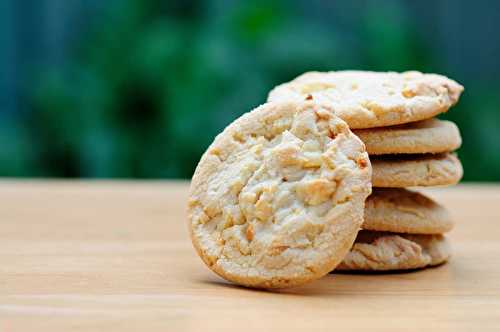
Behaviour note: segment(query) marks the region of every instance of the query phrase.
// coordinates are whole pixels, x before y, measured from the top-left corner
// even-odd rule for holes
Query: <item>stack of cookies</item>
[[[331,107],[338,116],[345,121],[357,136],[364,142],[371,161],[373,190],[365,205],[364,222],[353,246],[336,270],[359,271],[382,271],[412,269],[441,264],[449,258],[450,250],[442,234],[451,230],[454,225],[447,210],[438,203],[421,193],[404,189],[408,187],[425,187],[457,184],[463,173],[461,163],[453,153],[462,144],[458,127],[450,121],[438,120],[435,116],[446,111],[458,101],[463,87],[454,81],[439,75],[415,72],[395,73],[384,73],[349,71],[324,73],[314,72],[304,74],[290,82],[280,85],[271,91],[268,101],[275,102],[285,100],[309,100]]]
[[[269,102],[241,116],[220,133],[202,156],[191,181],[188,208],[188,226],[194,248],[208,267],[223,278],[245,286],[261,288],[274,288],[296,286],[319,278],[334,270],[395,270],[420,268],[445,262],[450,254],[442,234],[450,230],[453,224],[445,208],[420,193],[409,191],[405,187],[447,185],[457,183],[463,174],[460,162],[451,152],[461,144],[459,132],[454,124],[432,118],[447,110],[457,102],[463,88],[455,82],[442,76],[415,72],[400,73],[347,72],[309,73],[276,88],[269,94]]]

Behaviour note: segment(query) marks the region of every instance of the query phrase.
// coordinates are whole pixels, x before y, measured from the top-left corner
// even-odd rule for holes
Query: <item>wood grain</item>
[[[70,330],[177,331],[326,330],[370,329],[388,331],[411,330],[499,330],[500,323],[500,187],[471,185],[428,191],[431,195],[451,209],[457,223],[455,230],[449,234],[454,250],[452,261],[444,266],[410,273],[370,275],[334,274],[300,288],[276,292],[249,290],[228,284],[207,269],[192,249],[185,226],[185,206],[187,195],[187,184],[182,182],[74,182],[48,181],[4,181],[0,181],[0,331],[65,331]]]

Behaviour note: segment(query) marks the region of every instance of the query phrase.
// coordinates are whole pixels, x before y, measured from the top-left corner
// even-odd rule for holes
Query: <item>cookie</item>
[[[343,261],[336,269],[338,271],[385,271],[414,269],[438,265],[447,261],[451,255],[451,251],[446,238],[441,235],[420,235],[400,234],[365,231],[360,231],[354,245]]]
[[[330,105],[341,118],[348,123],[351,129],[381,127],[402,124],[430,118],[446,111],[457,102],[463,90],[462,86],[456,82],[443,76],[434,74],[425,74],[414,71],[400,73],[392,72],[343,71],[335,72],[309,72],[301,75],[290,82],[275,87],[268,96],[268,101],[287,100],[299,100],[310,99]]]
[[[423,234],[441,234],[450,231],[454,225],[453,221],[447,209],[442,206],[431,199],[420,193],[404,189],[394,188],[375,188],[366,201],[364,222],[362,226],[363,230],[382,231],[398,233]]]
[[[373,187],[400,187],[451,185],[458,183],[463,174],[462,164],[454,154],[446,153],[445,154],[409,155],[387,156],[371,156],[373,172],[372,183]]]
[[[365,144],[369,155],[398,154],[413,154],[449,152],[458,149],[462,143],[460,133],[457,127],[453,122],[440,120],[435,118],[396,126],[355,130],[354,132]]]
[[[193,244],[199,255],[209,268],[227,280],[250,287],[275,288],[298,285],[322,277],[341,262],[351,247],[363,221],[364,203],[371,190],[371,165],[363,144],[349,129],[346,123],[336,116],[330,108],[307,102],[283,102],[265,104],[239,118],[220,133],[201,158],[191,182],[188,212],[188,224]]]

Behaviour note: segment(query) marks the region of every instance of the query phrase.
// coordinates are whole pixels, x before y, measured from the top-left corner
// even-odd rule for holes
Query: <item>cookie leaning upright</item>
[[[192,179],[188,211],[189,217],[188,224],[193,244],[203,261],[217,274],[236,283],[252,287],[271,288],[298,285],[325,275],[341,262],[351,247],[363,221],[364,203],[371,190],[371,167],[364,145],[349,129],[346,123],[337,117],[330,108],[307,102],[281,102],[265,104],[235,120],[218,136],[202,157]]]
[[[402,124],[430,118],[446,111],[457,102],[463,89],[461,85],[451,79],[435,74],[425,74],[414,71],[400,73],[392,72],[343,71],[330,72],[310,72],[303,74],[291,81],[278,86],[271,91],[268,97],[268,101],[287,100],[302,100],[310,98],[318,102],[323,102],[334,108],[337,115],[345,121],[353,129],[380,127]]]

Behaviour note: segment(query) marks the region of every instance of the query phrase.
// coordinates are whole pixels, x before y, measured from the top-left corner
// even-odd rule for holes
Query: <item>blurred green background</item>
[[[273,85],[292,79],[304,71],[353,69],[402,71],[411,69],[444,74],[462,83],[466,89],[459,104],[444,116],[460,125],[464,143],[459,153],[465,168],[465,181],[500,181],[500,39],[500,2],[483,0],[469,1],[210,1],[165,1],[143,0],[106,1],[88,0],[49,0],[27,1],[5,0],[0,3],[0,101],[0,176],[35,177],[134,178],[189,178],[203,152],[217,133],[235,118],[263,102]]]

